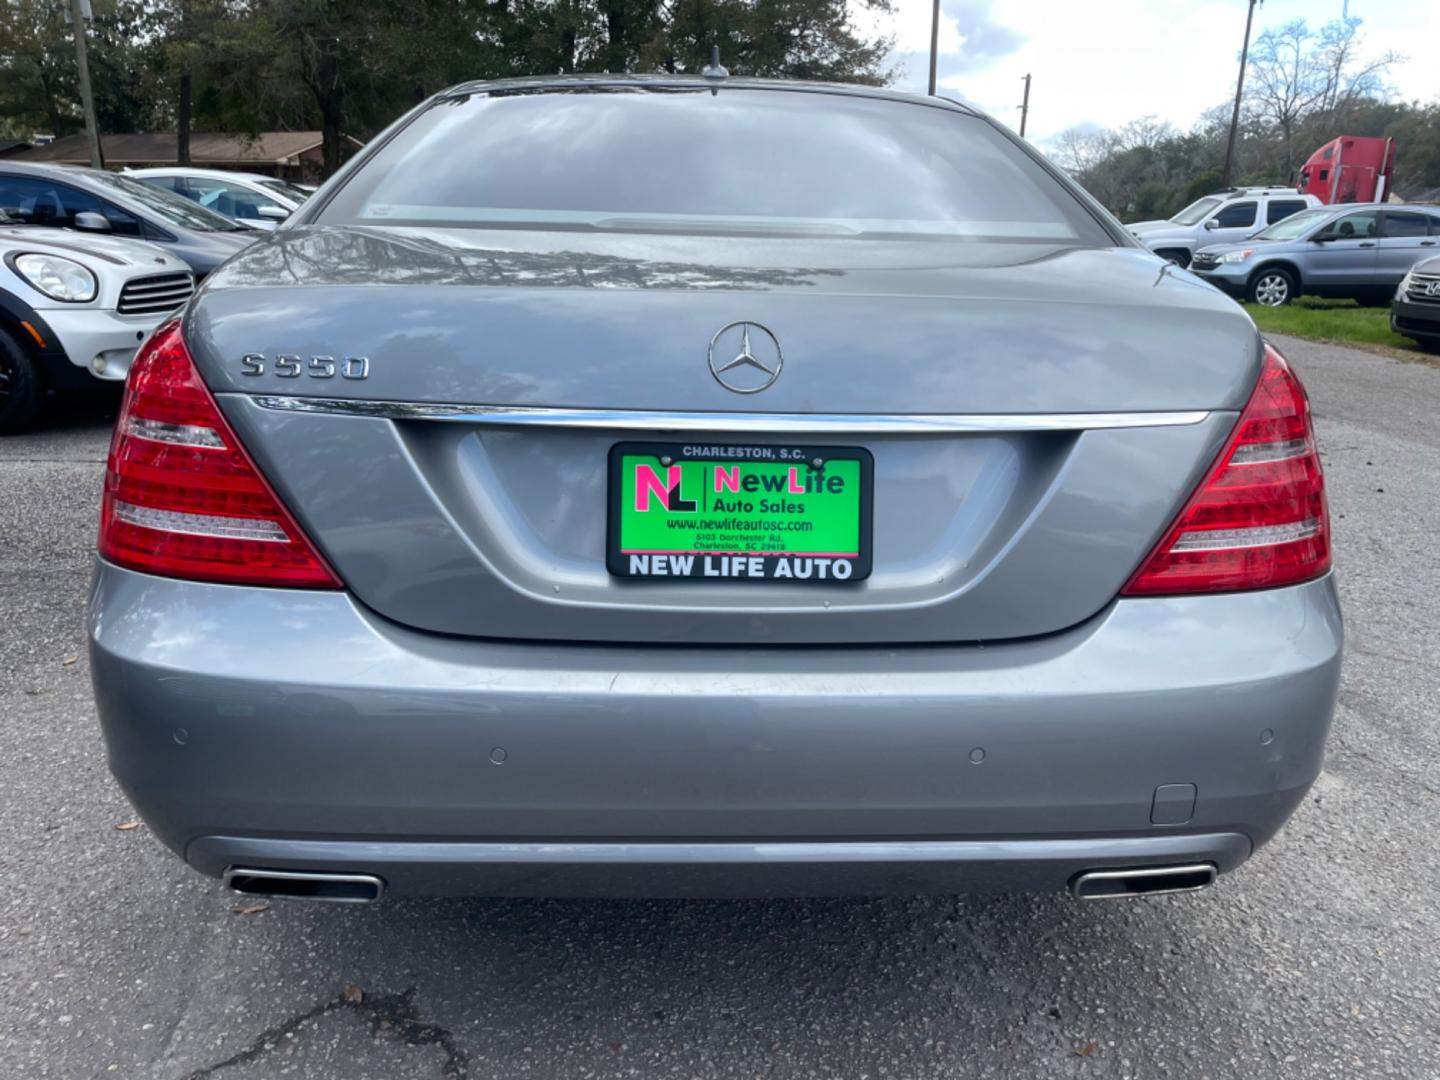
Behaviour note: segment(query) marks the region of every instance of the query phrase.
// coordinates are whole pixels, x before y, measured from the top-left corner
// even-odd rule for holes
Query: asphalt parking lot
[[[1328,472],[1349,643],[1341,701],[1324,774],[1287,830],[1243,869],[1202,895],[1083,905],[1064,897],[713,902],[389,901],[373,908],[241,904],[183,866],[141,828],[107,773],[90,695],[82,621],[111,405],[102,403],[32,435],[0,441],[0,1077],[272,1078],[585,1077],[1136,1077],[1440,1077],[1440,745],[1437,635],[1440,613],[1440,368],[1278,338],[1310,387]]]

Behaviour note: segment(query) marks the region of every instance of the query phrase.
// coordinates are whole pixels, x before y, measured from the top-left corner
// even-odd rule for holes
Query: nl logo
[[[754,505],[742,498],[743,494],[794,495],[843,494],[846,488],[845,477],[837,475],[826,476],[807,467],[802,478],[800,467],[790,466],[784,472],[761,475],[752,472],[743,475],[739,466],[713,466],[700,479],[700,488],[717,497],[707,510],[735,512],[750,512]],[[681,465],[669,465],[663,474],[652,465],[636,464],[634,476],[634,510],[639,513],[649,512],[654,503],[671,512],[692,513],[700,509],[694,490],[687,495]],[[761,511],[796,512],[801,507],[762,500]],[[726,493],[736,496],[733,500],[725,500]]]

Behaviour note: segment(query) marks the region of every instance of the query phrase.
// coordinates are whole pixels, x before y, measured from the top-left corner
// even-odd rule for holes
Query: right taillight
[[[1258,383],[1215,464],[1179,516],[1124,589],[1123,595],[1187,594],[1248,590],[1298,583],[1321,576],[1330,568],[1331,556],[1328,513],[1322,470],[1315,444],[1308,399],[1302,384],[1282,356],[1267,344]]]

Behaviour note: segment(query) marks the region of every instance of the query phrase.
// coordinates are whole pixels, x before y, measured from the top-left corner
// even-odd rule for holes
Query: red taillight
[[[1127,595],[1185,594],[1257,589],[1307,581],[1326,573],[1331,561],[1328,512],[1321,466],[1316,449],[1307,396],[1299,380],[1278,352],[1266,345],[1259,381],[1216,463],[1168,532],[1122,591]]]
[[[184,342],[178,320],[157,328],[133,361],[108,460],[99,539],[100,555],[116,564],[154,574],[215,582],[317,588],[340,588],[341,583],[290,516],[251,461],[199,377]]]

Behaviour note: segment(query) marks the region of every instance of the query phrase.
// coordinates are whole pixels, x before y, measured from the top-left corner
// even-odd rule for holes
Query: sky
[[[938,72],[942,92],[962,98],[1018,129],[1024,74],[1033,74],[1027,135],[1041,145],[1071,126],[1115,127],[1151,113],[1184,130],[1213,105],[1233,99],[1248,0],[942,0]],[[1390,80],[1402,98],[1428,102],[1440,98],[1440,0],[1348,0],[1349,15],[1363,19],[1364,55],[1394,50],[1408,58],[1391,70]],[[932,0],[894,0],[894,12],[877,23],[895,37],[895,62],[900,71],[896,88],[926,91]],[[1252,37],[1297,18],[1307,18],[1312,28],[1341,15],[1346,0],[1266,0],[1256,11]]]

